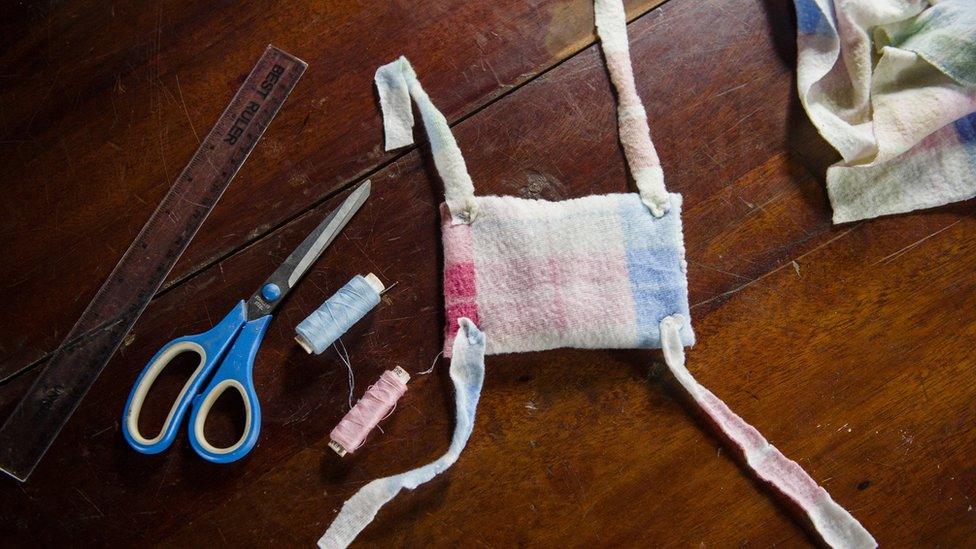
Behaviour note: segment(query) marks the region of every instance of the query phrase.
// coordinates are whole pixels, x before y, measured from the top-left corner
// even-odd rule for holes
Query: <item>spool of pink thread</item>
[[[329,446],[341,456],[352,453],[361,447],[369,433],[383,420],[391,414],[398,400],[406,391],[410,375],[399,366],[393,370],[384,372],[376,383],[369,387],[364,395],[343,418],[331,433]]]

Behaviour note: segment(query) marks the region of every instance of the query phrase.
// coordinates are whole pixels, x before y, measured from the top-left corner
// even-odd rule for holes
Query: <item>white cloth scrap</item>
[[[976,0],[795,0],[798,25],[798,93],[806,112],[823,137],[840,152],[842,160],[827,170],[827,183],[835,224],[942,205],[976,196],[976,40]]]
[[[652,142],[646,112],[638,93],[632,67],[624,6],[620,0],[595,0],[594,5],[595,24],[610,77],[617,93],[618,123],[619,136],[628,164],[642,200],[656,218],[661,218],[670,208],[670,196],[665,187],[664,176],[656,150]]]

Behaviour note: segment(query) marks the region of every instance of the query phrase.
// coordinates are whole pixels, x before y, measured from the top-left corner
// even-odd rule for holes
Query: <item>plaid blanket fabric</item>
[[[937,206],[976,196],[976,3],[972,0],[795,0],[798,25],[798,92],[807,113],[824,138],[834,146],[844,159],[827,169],[827,185],[836,224]]]
[[[435,165],[446,189],[441,211],[445,259],[444,290],[447,324],[445,355],[451,358],[450,374],[455,386],[457,422],[448,452],[428,465],[369,483],[347,501],[318,544],[324,548],[346,547],[402,489],[415,489],[452,465],[471,437],[485,372],[485,354],[547,350],[560,347],[611,348],[660,347],[672,373],[702,410],[743,453],[757,476],[791,499],[804,511],[825,542],[835,547],[868,548],[877,546],[870,534],[795,463],[785,457],[708,390],[698,384],[684,365],[684,346],[694,344],[688,306],[686,268],[681,219],[681,195],[666,193],[662,172],[648,132],[646,115],[636,91],[627,45],[625,14],[621,0],[594,0],[595,21],[610,75],[617,92],[619,135],[638,193],[598,195],[556,202],[497,196],[477,196],[463,157],[444,116],[433,105],[405,57],[378,68],[376,75],[388,150],[412,143],[412,99],[423,117]]]
[[[488,335],[487,354],[544,350],[562,347],[591,348],[660,348],[660,319],[673,314],[688,316],[686,267],[680,216],[681,196],[672,193],[669,212],[659,218],[653,216],[637,193],[597,195],[557,202],[498,196],[477,197],[478,220],[470,224],[454,224],[447,204],[442,205],[442,227],[445,256],[444,291],[447,322],[444,352],[449,357],[460,317],[470,318]],[[690,325],[681,330],[684,345],[692,345],[695,339]]]

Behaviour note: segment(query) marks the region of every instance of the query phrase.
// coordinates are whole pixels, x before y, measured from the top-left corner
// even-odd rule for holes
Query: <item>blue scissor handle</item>
[[[184,414],[210,373],[230,346],[238,332],[246,322],[245,304],[242,300],[215,326],[209,331],[175,339],[163,346],[153,357],[140,374],[131,390],[126,403],[122,420],[123,435],[131,447],[144,454],[154,454],[164,451],[172,444]],[[161,430],[155,437],[147,438],[140,433],[138,425],[139,417],[147,393],[161,372],[175,357],[184,352],[192,352],[200,355],[200,363],[185,384],[170,410]]]
[[[238,460],[248,453],[256,444],[260,431],[261,418],[259,402],[254,388],[252,375],[254,360],[271,318],[269,314],[246,323],[206,388],[198,395],[194,397],[194,403],[188,426],[191,446],[202,458],[215,463],[228,463]],[[226,448],[215,447],[206,440],[204,428],[211,407],[223,392],[231,388],[237,390],[243,399],[245,410],[245,420],[244,433],[236,443]]]

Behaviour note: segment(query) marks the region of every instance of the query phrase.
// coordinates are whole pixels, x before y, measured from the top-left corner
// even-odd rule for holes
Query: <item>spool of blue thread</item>
[[[357,275],[305,319],[296,326],[296,341],[309,353],[321,354],[350,328],[361,319],[380,302],[380,295],[386,288],[374,274],[370,273],[364,276]]]

